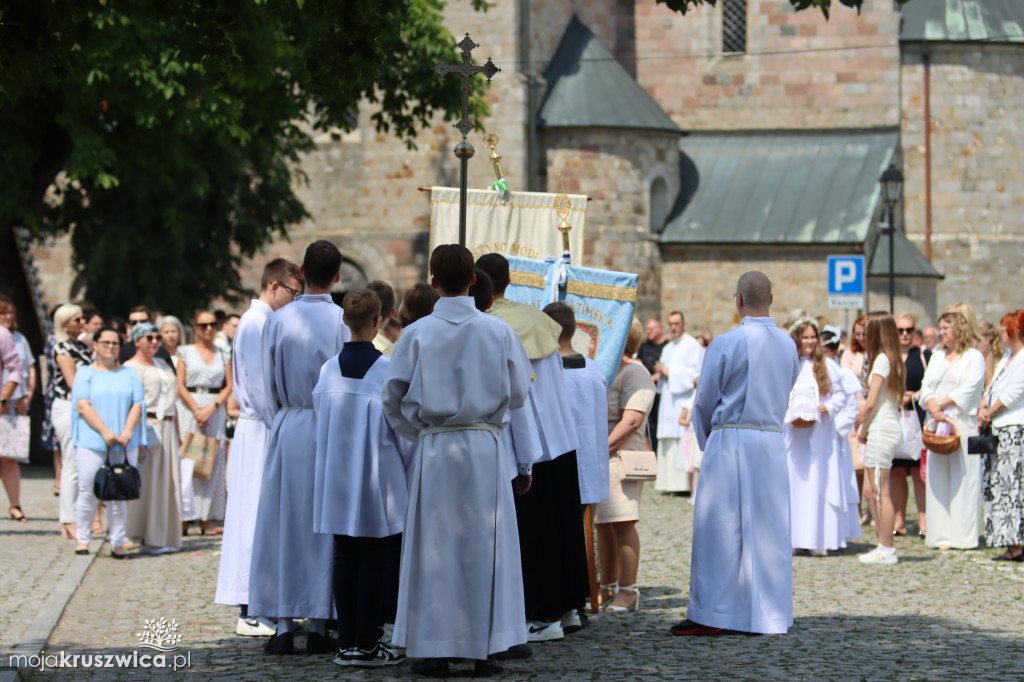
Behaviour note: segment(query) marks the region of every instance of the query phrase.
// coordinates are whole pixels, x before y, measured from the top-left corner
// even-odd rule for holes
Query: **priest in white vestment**
[[[215,600],[219,604],[241,606],[235,634],[250,636],[274,635],[274,628],[264,619],[248,618],[249,589],[251,557],[265,456],[269,424],[273,414],[267,401],[264,384],[262,349],[262,336],[267,316],[291,302],[302,289],[300,270],[298,266],[280,257],[268,263],[263,270],[260,293],[240,319],[234,336],[232,356],[233,390],[240,412],[232,444],[228,486],[231,494],[227,498],[223,539]]]
[[[792,566],[788,471],[782,429],[788,398],[800,368],[794,341],[768,316],[772,290],[768,278],[759,272],[749,272],[740,277],[734,299],[742,319],[740,327],[717,337],[709,346],[702,367],[693,413],[693,425],[704,454],[701,472],[701,492],[695,503],[688,618],[670,629],[675,635],[706,635],[728,630],[756,633],[785,633],[793,622]]]
[[[658,389],[660,396],[657,433],[658,472],[654,487],[658,492],[687,492],[691,490],[691,462],[687,461],[683,446],[683,437],[689,437],[689,429],[679,423],[682,410],[690,408],[701,369],[704,350],[696,339],[685,332],[686,325],[682,312],[674,311],[668,317],[671,340],[663,348],[659,362],[655,366],[659,372]]]
[[[471,252],[459,245],[440,245],[431,256],[432,285],[442,293],[431,314],[406,327],[395,348],[382,394],[386,419],[401,436],[418,444],[411,474],[400,571],[399,598],[393,644],[406,647],[408,656],[429,659],[415,663],[412,671],[438,675],[448,674],[448,657],[475,659],[478,673],[492,672],[497,666],[487,657],[527,641],[522,579],[512,486],[508,480],[501,430],[508,425],[510,411],[523,406],[530,387],[531,364],[511,327],[495,317],[479,312],[466,292],[475,279]],[[523,476],[518,488],[529,489],[530,477]]]
[[[341,351],[350,334],[342,319],[343,310],[332,301],[330,290],[340,277],[341,254],[332,243],[322,240],[307,247],[302,269],[307,291],[293,303],[270,315],[265,324],[262,343],[266,397],[272,414],[251,561],[249,614],[279,619],[277,632],[264,649],[271,654],[293,653],[293,618],[312,618],[306,645],[307,653],[333,653],[337,643],[326,636],[325,621],[335,616],[332,594],[333,537],[314,533],[313,513],[316,436],[312,394],[325,360]]]

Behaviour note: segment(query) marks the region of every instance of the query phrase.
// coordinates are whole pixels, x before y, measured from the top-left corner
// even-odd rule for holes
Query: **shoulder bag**
[[[141,492],[141,477],[137,468],[129,463],[125,449],[121,447],[124,459],[123,463],[111,464],[110,459],[111,447],[107,447],[105,464],[97,471],[94,481],[93,489],[94,494],[99,500],[108,501],[123,501],[139,499]]]
[[[650,481],[656,479],[658,471],[657,456],[655,452],[650,449],[650,441],[645,431],[645,439],[648,449],[643,451],[625,450],[619,450],[618,454],[621,460],[620,479],[635,481]],[[644,427],[646,428],[646,418]]]

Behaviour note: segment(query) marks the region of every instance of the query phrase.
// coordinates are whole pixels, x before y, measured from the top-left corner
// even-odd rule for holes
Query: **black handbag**
[[[125,449],[121,447],[124,458],[123,464],[111,464],[110,459],[111,448],[107,447],[105,465],[97,471],[94,481],[94,494],[97,499],[105,501],[123,501],[139,499],[141,492],[141,477],[138,469],[128,462]]]
[[[967,450],[968,454],[980,454],[996,455],[999,441],[998,436],[992,433],[991,428],[987,428],[976,436],[970,436],[968,439],[968,446]]]

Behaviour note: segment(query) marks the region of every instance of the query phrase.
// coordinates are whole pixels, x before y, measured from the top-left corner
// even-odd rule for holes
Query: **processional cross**
[[[481,73],[489,80],[502,69],[495,66],[489,57],[483,66],[472,66],[470,52],[479,45],[472,41],[468,33],[457,45],[462,54],[462,64],[452,65],[443,58],[433,69],[442,77],[453,72],[458,73],[462,80],[462,118],[453,125],[462,135],[462,141],[455,147],[454,154],[460,161],[461,170],[460,181],[459,243],[464,246],[466,241],[467,183],[467,162],[476,152],[467,139],[467,134],[476,127],[469,119],[469,107],[470,79],[474,74]]]

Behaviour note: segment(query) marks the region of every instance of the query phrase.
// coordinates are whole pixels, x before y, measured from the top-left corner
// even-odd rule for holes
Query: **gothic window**
[[[741,53],[746,51],[747,27],[747,0],[722,0],[722,48],[724,53]]]
[[[659,176],[655,178],[651,184],[650,192],[649,217],[649,230],[653,233],[659,233],[664,229],[668,216],[670,208],[669,201],[669,191],[667,183],[664,178]]]

